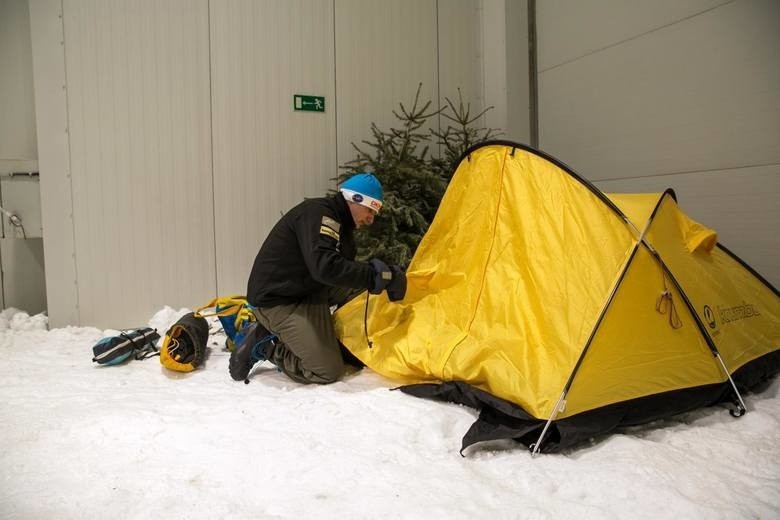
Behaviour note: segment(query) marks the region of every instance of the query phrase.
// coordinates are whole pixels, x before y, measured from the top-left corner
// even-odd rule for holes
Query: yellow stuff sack
[[[181,318],[169,328],[165,335],[160,352],[160,360],[162,365],[171,370],[182,372],[189,372],[194,370],[204,361],[208,336],[208,325],[206,319],[191,312]]]

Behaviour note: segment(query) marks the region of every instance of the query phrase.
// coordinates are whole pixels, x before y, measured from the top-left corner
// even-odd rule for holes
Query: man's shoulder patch
[[[328,227],[336,233],[338,234],[340,230],[340,224],[334,219],[328,216],[322,216],[322,225]]]
[[[324,225],[321,225],[320,230],[320,234],[322,234],[328,236],[332,238],[338,242],[340,239],[340,237],[338,233],[328,226]]]

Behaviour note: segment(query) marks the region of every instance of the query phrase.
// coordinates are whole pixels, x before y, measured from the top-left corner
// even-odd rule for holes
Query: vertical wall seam
[[[334,127],[335,153],[336,165],[335,164],[336,180],[336,189],[338,189],[339,181],[339,135],[338,124],[339,120],[338,115],[338,96],[337,47],[336,7],[336,0],[332,0],[332,17],[333,39],[333,66],[334,76],[333,85],[334,89],[333,93]]]
[[[538,79],[536,17],[536,4],[535,0],[528,0],[528,41],[529,63],[529,101],[530,123],[530,134],[531,146],[538,148],[539,144],[538,103]]]
[[[484,36],[485,32],[484,7],[480,1],[477,8],[479,21],[478,28],[479,26],[479,61],[478,68],[480,76],[480,88],[483,108],[487,105],[487,98],[485,76],[485,45]]]
[[[76,253],[76,229],[73,200],[74,200],[72,154],[71,150],[69,104],[69,95],[66,52],[64,0],[60,0],[60,24],[62,39],[61,52],[62,57],[65,99],[65,123],[67,163],[67,171],[66,175],[69,192],[69,202],[72,246],[71,247],[74,281],[76,313],[77,325],[82,326],[81,313],[78,268]],[[47,309],[48,307],[48,297],[47,295]]]
[[[440,53],[441,45],[440,20],[439,15],[440,13],[439,0],[436,0],[435,4],[436,12],[435,21],[436,19],[436,64],[437,76],[436,80],[437,108],[438,112],[437,117],[437,130],[440,134],[442,132],[441,101],[441,76],[442,72],[441,67],[441,58]],[[442,145],[437,143],[437,157],[441,157],[441,151]]]
[[[5,290],[4,275],[4,271],[2,268],[2,259],[3,255],[2,250],[2,246],[0,246],[0,308],[6,309],[4,296]],[[0,222],[0,238],[5,238],[5,226]],[[2,185],[0,182],[0,206],[2,203]]]
[[[211,17],[210,0],[207,0],[207,22],[208,26],[207,35],[208,50],[209,80],[208,92],[209,102],[209,129],[210,141],[209,146],[211,151],[210,155],[211,169],[212,218],[212,233],[214,257],[214,270],[215,278],[214,295],[219,296],[219,282],[217,240],[216,205],[214,155],[215,155],[214,142],[213,98],[212,69],[213,71],[212,52],[211,25]]]

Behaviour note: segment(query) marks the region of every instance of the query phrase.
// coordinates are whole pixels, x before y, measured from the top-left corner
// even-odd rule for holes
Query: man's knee
[[[345,372],[345,365],[342,359],[337,360],[326,364],[317,374],[319,380],[314,382],[320,384],[328,384],[333,383],[341,379]]]

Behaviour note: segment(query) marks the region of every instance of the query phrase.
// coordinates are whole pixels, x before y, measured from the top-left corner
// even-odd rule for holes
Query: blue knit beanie
[[[352,176],[342,183],[339,190],[347,201],[351,201],[365,206],[377,212],[381,209],[383,202],[383,190],[380,182],[372,173],[359,173]]]

